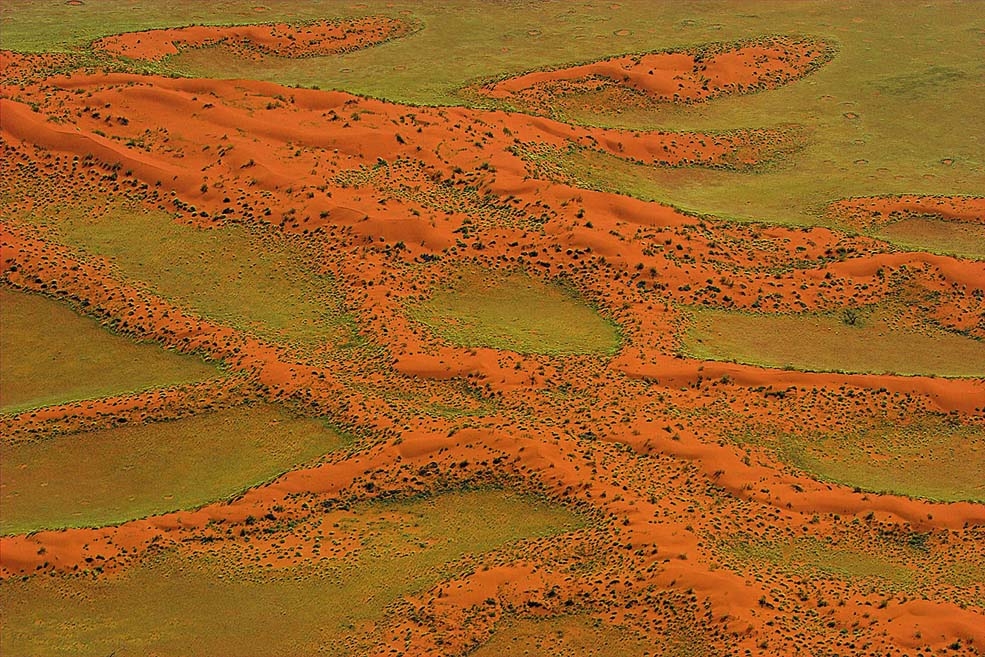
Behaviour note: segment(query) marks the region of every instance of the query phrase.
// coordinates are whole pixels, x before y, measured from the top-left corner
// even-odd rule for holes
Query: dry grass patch
[[[425,324],[447,341],[461,346],[506,349],[522,353],[538,353],[554,355],[589,354],[612,354],[618,349],[620,337],[616,326],[602,317],[572,290],[556,285],[548,284],[522,273],[506,275],[476,269],[466,271],[446,288],[435,291],[430,299],[410,309],[411,317]]]
[[[170,421],[58,436],[29,441],[0,443],[3,483],[0,495],[0,534],[16,534],[47,528],[107,525],[164,512],[195,507],[214,500],[228,497],[342,446],[344,440],[318,420],[295,417],[273,406],[258,404]]]
[[[0,342],[3,352],[0,362],[0,411],[7,413],[34,407],[120,394],[161,386],[188,383],[216,376],[217,370],[198,358],[164,350],[153,343],[138,343],[110,332],[93,319],[78,315],[66,306],[45,297],[0,286]]]
[[[682,342],[687,355],[700,359],[736,362],[767,367],[829,372],[847,372],[960,377],[985,377],[985,342],[929,326],[918,329],[895,326],[887,317],[876,313],[864,322],[850,324],[833,315],[807,314],[766,315],[714,309],[692,309],[693,323]]]

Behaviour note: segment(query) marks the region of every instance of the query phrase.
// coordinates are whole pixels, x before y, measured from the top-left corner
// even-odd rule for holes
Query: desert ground
[[[558,1],[318,1],[5,0],[0,12],[0,655],[591,657],[985,655],[985,5],[977,2]]]

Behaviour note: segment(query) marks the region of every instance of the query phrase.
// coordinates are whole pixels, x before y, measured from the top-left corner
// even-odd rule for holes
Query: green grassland
[[[107,525],[178,509],[186,509],[231,496],[344,445],[342,438],[318,420],[294,417],[271,405],[242,407],[179,419],[26,441],[0,443],[0,458],[4,483],[0,497],[0,534],[14,534],[52,528]]]
[[[580,526],[582,520],[565,510],[534,499],[494,490],[447,493],[424,499],[362,504],[342,526],[322,525],[318,535],[366,537],[344,559],[325,557],[312,569],[266,570],[258,567],[245,574],[239,561],[163,553],[122,574],[93,580],[85,576],[39,577],[0,584],[0,603],[4,607],[5,625],[0,642],[2,654],[87,655],[128,654],[185,655],[229,655],[365,654],[373,635],[370,623],[385,618],[387,608],[403,596],[426,588],[466,567],[463,557],[481,554],[527,538],[548,536]]]
[[[196,357],[166,351],[152,343],[138,343],[110,332],[93,319],[78,315],[66,306],[45,297],[0,286],[0,343],[4,349],[0,362],[0,411],[9,413],[34,407],[126,393],[157,387],[198,381],[217,375],[217,370]]]
[[[957,377],[985,377],[985,342],[930,326],[920,329],[895,326],[889,317],[876,314],[852,326],[836,316],[816,314],[756,314],[716,309],[692,309],[693,324],[683,338],[684,351],[692,357],[710,360],[730,361],[767,367],[836,372],[879,373]]]
[[[513,619],[501,624],[490,639],[473,652],[469,653],[469,657],[498,657],[515,656],[536,657],[570,656],[587,657],[638,657],[648,652],[652,646],[630,631],[601,623],[588,616],[574,615],[568,616],[541,618],[534,617]]]
[[[549,285],[523,273],[504,275],[477,269],[465,269],[460,277],[445,288],[436,290],[428,300],[409,309],[411,317],[427,325],[444,339],[457,345],[473,347],[483,346],[520,352],[556,355],[585,354],[612,354],[619,348],[619,333],[615,326],[601,317],[587,304],[571,291],[556,285]]]
[[[725,551],[742,560],[766,561],[782,572],[804,575],[808,574],[852,579],[857,578],[868,579],[875,578],[892,587],[906,587],[916,579],[915,572],[889,555],[837,548],[812,537],[804,537],[785,544],[759,540],[747,541],[737,540],[725,544]]]
[[[895,493],[947,502],[958,501],[985,502],[985,481],[981,478],[985,464],[985,433],[981,428],[938,426],[893,426],[849,436],[828,436],[819,444],[791,446],[792,462],[799,467],[815,473],[824,479],[846,483],[869,491]]]
[[[985,260],[985,224],[969,224],[924,217],[910,217],[885,226],[870,234],[874,237],[888,241],[904,249],[927,250],[937,253],[975,259]]]
[[[742,533],[725,539],[715,538],[717,552],[727,566],[759,581],[774,581],[778,578],[802,579],[813,584],[804,593],[810,596],[812,588],[819,602],[826,597],[824,580],[840,580],[861,591],[885,597],[900,593],[927,596],[964,606],[981,604],[980,590],[977,585],[985,581],[985,571],[975,559],[957,555],[940,545],[932,534],[906,531],[880,532],[865,536],[856,530],[850,530],[838,543],[812,536],[790,537],[751,536]],[[770,604],[782,610],[785,603],[781,598],[763,598],[759,604]]]
[[[985,66],[979,52],[985,21],[977,4],[946,1],[900,5],[887,0],[843,6],[819,0],[791,3],[752,1],[724,12],[722,4],[657,3],[632,0],[598,8],[557,2],[482,4],[398,2],[370,0],[359,5],[266,3],[267,11],[255,13],[252,2],[219,2],[205,7],[187,0],[162,6],[105,0],[72,7],[64,3],[11,0],[2,7],[3,47],[20,50],[83,48],[92,38],[121,31],[199,23],[217,24],[383,14],[421,21],[422,29],[402,39],[337,57],[241,59],[221,49],[187,51],[162,65],[164,70],[178,74],[266,79],[282,83],[340,89],[415,104],[462,104],[458,90],[469,81],[630,52],[658,50],[753,38],[766,34],[805,34],[830,41],[838,49],[834,60],[806,78],[773,91],[721,99],[691,106],[613,104],[610,112],[577,114],[577,107],[593,107],[592,97],[564,104],[567,120],[621,127],[719,131],[790,124],[810,126],[806,146],[788,163],[757,172],[719,171],[697,184],[679,186],[670,178],[638,170],[654,198],[700,212],[742,220],[806,224],[823,223],[822,208],[828,202],[841,197],[877,194],[980,194],[985,187],[985,165],[981,145],[985,123],[985,105],[979,101]],[[976,237],[972,249],[981,251],[981,241]]]
[[[908,422],[875,422],[868,426],[850,427],[835,433],[819,432],[785,433],[761,427],[733,436],[738,442],[765,447],[782,460],[823,480],[835,482],[877,493],[889,493],[946,502],[963,501],[985,501],[985,483],[981,475],[985,465],[985,431],[981,424],[964,424],[943,416],[928,414],[914,417]]]
[[[811,578],[852,580],[874,592],[884,594],[903,591],[920,592],[926,596],[926,586],[935,587],[941,583],[976,590],[976,585],[985,582],[985,569],[975,560],[957,556],[944,549],[935,549],[928,546],[928,540],[934,540],[931,534],[904,531],[900,533],[886,533],[865,539],[847,537],[845,544],[839,545],[811,536],[775,539],[740,535],[717,542],[718,553],[734,566],[743,569],[752,566],[758,579],[765,577],[772,579],[778,575]],[[967,596],[955,589],[936,596],[961,604],[980,604],[981,596],[977,591]]]
[[[234,223],[216,228],[201,228],[177,221],[165,213],[135,208],[116,207],[94,218],[75,211],[53,209],[43,219],[54,231],[56,239],[91,254],[107,257],[125,277],[207,318],[255,333],[260,337],[310,350],[327,344],[342,345],[350,339],[349,325],[342,311],[330,277],[316,273],[302,256],[299,244],[272,232],[267,233]]]

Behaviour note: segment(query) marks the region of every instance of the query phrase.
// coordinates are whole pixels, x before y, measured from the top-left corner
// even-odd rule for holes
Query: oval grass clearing
[[[125,337],[111,333],[94,319],[78,315],[68,307],[47,297],[0,287],[0,340],[3,346],[3,357],[0,361],[0,412],[8,413],[34,407],[126,393],[155,387],[195,382],[218,375],[218,370],[196,357],[168,351],[153,343],[137,343]]]
[[[218,499],[227,498],[341,446],[344,440],[318,420],[294,417],[272,405],[242,407],[182,419],[58,436],[30,441],[0,443],[3,485],[0,495],[0,534],[18,534],[43,529],[106,525],[174,510],[192,508]]]
[[[954,417],[931,413],[910,413],[906,420],[876,420],[865,424],[831,430],[786,431],[764,424],[746,427],[730,436],[739,444],[760,446],[768,450],[778,459],[823,481],[833,482],[874,493],[887,493],[944,502],[985,502],[985,482],[981,474],[985,468],[985,426],[979,422],[960,422]]]
[[[985,377],[985,342],[930,327],[921,330],[894,327],[878,315],[860,324],[850,325],[835,316],[806,314],[794,315],[770,315],[711,309],[693,309],[694,324],[683,339],[685,351],[691,357],[709,360],[728,361],[767,367],[800,369],[809,371],[959,377]]]
[[[535,278],[522,273],[505,275],[476,269],[466,271],[446,288],[435,291],[430,299],[410,309],[410,317],[426,325],[448,342],[465,347],[488,347],[526,353],[554,355],[594,354],[613,354],[619,349],[620,338],[617,326],[602,317],[587,303],[573,292],[556,285],[546,284]]]
[[[942,220],[929,217],[909,217],[885,226],[872,234],[873,237],[885,240],[904,249],[927,250],[931,252],[977,259],[985,259],[985,225]]]

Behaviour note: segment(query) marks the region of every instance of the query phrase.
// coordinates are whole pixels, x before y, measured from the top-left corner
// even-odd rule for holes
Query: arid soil
[[[147,551],[166,545],[186,554],[229,545],[288,564],[314,559],[304,521],[340,503],[489,483],[542,494],[595,518],[589,528],[562,536],[520,561],[499,561],[415,596],[413,616],[390,618],[378,628],[374,654],[459,655],[486,641],[500,620],[518,613],[544,618],[577,609],[636,630],[659,646],[671,616],[685,613],[709,654],[979,654],[985,645],[981,587],[928,578],[917,591],[884,592],[852,577],[819,577],[723,564],[722,546],[738,535],[790,544],[806,536],[837,548],[878,555],[917,533],[950,560],[981,561],[985,507],[980,501],[944,503],[868,492],[816,478],[732,437],[752,424],[767,423],[778,430],[834,432],[880,417],[900,424],[930,413],[981,428],[985,422],[985,379],[802,372],[690,359],[678,347],[691,304],[761,312],[832,312],[884,302],[918,303],[925,319],[985,340],[985,263],[894,248],[882,241],[833,229],[731,224],[661,205],[538,179],[523,153],[535,148],[585,146],[627,159],[668,166],[750,166],[784,149],[785,134],[632,132],[565,124],[537,115],[536,106],[560,88],[589,84],[624,85],[667,102],[703,102],[720,95],[770,90],[809,74],[833,56],[827,46],[799,38],[777,38],[709,50],[629,56],[496,81],[479,90],[493,98],[520,98],[531,113],[406,106],[362,97],[244,80],[187,79],[85,70],[31,78],[45,58],[3,53],[7,80],[0,104],[10,220],[4,221],[2,276],[7,285],[52,296],[124,333],[224,362],[234,375],[210,383],[30,411],[1,419],[5,436],[69,431],[180,416],[253,398],[285,403],[311,416],[328,416],[368,437],[362,450],[335,455],[226,502],[107,527],[0,537],[0,571],[6,579],[101,567],[102,578],[135,566]],[[287,234],[317,249],[319,269],[337,280],[362,337],[381,348],[373,357],[350,358],[343,352],[313,360],[293,347],[206,319],[119,275],[107,259],[82,255],[19,216],[82,197],[159,209],[204,230],[236,221]],[[408,315],[408,308],[467,266],[565,280],[620,328],[622,344],[615,356],[550,356],[447,344]],[[185,28],[120,35],[98,41],[107,52],[151,60],[184,48],[217,43],[293,57],[340,52],[404,35],[409,27],[383,20],[317,24],[295,36],[287,26]],[[984,222],[982,199],[903,197],[837,200],[828,213],[860,229],[895,215],[935,215],[952,221]],[[476,411],[477,399],[462,394],[462,380],[495,405],[468,418],[427,413],[416,400],[434,400]],[[295,532],[263,531],[292,520]]]
[[[805,75],[827,62],[834,52],[829,45],[805,38],[772,37],[746,44],[718,44],[694,51],[685,50],[624,56],[561,69],[534,72],[483,85],[478,92],[490,98],[520,100],[531,106],[549,105],[557,94],[604,86],[621,86],[664,101],[691,103],[703,102],[721,95],[745,93],[773,89]]]

